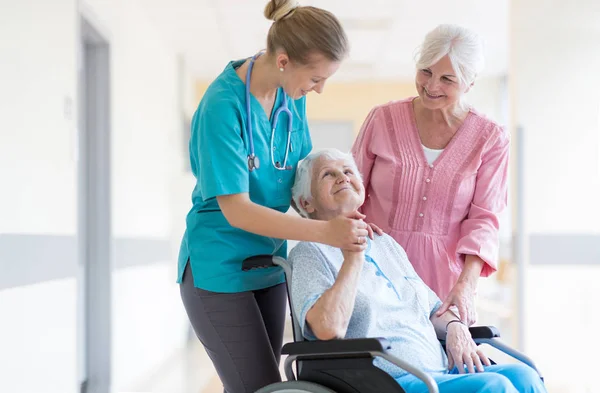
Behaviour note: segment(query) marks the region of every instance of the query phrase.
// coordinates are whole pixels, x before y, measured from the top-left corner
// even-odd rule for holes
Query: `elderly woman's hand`
[[[475,306],[476,288],[476,283],[472,283],[471,281],[458,281],[450,292],[445,300],[436,313],[437,316],[440,316],[447,311],[450,307],[455,306],[457,307],[461,320],[469,326],[473,325],[477,319],[477,314]]]
[[[354,252],[356,251],[350,251],[343,249],[341,249],[342,254],[344,259],[344,263],[364,262],[364,251]]]
[[[384,233],[383,230],[373,223],[367,223],[367,227],[368,233],[369,238],[373,240],[374,238],[374,233],[376,233],[381,236]]]
[[[365,250],[367,246],[368,226],[362,219],[366,217],[357,211],[338,216],[328,221],[326,229],[323,243],[345,250],[358,252]]]
[[[467,326],[459,322],[453,322],[448,325],[446,337],[446,348],[448,359],[448,369],[451,370],[456,366],[460,374],[465,373],[465,365],[469,373],[474,373],[476,369],[479,373],[484,371],[483,365],[490,366],[490,360],[474,342],[469,331]]]

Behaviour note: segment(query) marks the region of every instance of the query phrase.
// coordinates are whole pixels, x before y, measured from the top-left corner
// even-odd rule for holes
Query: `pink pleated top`
[[[499,214],[507,205],[507,184],[510,138],[506,130],[473,110],[469,112],[463,124],[437,159],[431,165],[427,161],[416,124],[412,102],[412,98],[375,107],[368,115],[351,151],[363,177],[366,190],[366,200],[361,210],[367,217],[367,221],[378,225],[404,248],[416,271],[424,281],[441,299],[445,299],[461,273],[466,255],[478,255],[485,263],[481,276],[487,276],[496,271],[499,247]]]

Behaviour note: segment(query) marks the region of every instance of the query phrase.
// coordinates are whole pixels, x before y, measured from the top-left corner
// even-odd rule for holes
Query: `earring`
[[[281,67],[279,68],[280,72],[283,72],[285,70],[283,69],[285,68]]]

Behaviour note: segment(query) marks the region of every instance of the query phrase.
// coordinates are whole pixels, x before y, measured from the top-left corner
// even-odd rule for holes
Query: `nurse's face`
[[[290,61],[285,54],[278,56],[278,68],[283,68],[284,72],[281,72],[281,85],[287,94],[293,99],[298,99],[312,91],[319,93],[323,92],[326,81],[339,69],[340,62],[335,62],[328,59],[317,51],[310,55],[308,64],[301,64]]]
[[[449,57],[446,55],[433,65],[429,67],[418,70],[416,77],[416,88],[424,107],[431,110],[451,108],[458,104],[462,95],[469,91],[469,86],[461,84],[453,68]]]
[[[304,207],[312,218],[322,220],[329,220],[341,214],[349,213],[355,211],[363,204],[365,196],[365,192],[363,184],[354,165],[346,160],[334,160],[323,157],[319,157],[313,166],[311,189],[312,197],[310,201],[306,202]]]

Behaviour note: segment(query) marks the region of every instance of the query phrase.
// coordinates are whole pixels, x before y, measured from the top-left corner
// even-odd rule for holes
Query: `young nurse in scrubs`
[[[306,117],[305,95],[313,91],[321,93],[328,78],[335,73],[348,51],[347,37],[336,17],[329,12],[315,7],[301,6],[290,0],[272,0],[265,6],[265,17],[274,21],[268,33],[266,51],[243,60],[230,62],[207,90],[192,120],[190,146],[191,167],[197,181],[192,197],[193,206],[186,218],[186,231],[182,241],[178,265],[178,277],[183,303],[195,332],[211,359],[227,393],[251,392],[280,380],[279,365],[286,309],[286,291],[283,270],[272,268],[242,271],[242,261],[250,256],[269,254],[287,257],[286,239],[326,243],[335,247],[356,251],[364,250],[372,232],[360,213],[356,212],[327,221],[310,220],[287,214],[292,199],[291,192],[298,161],[308,155],[312,148]]]

